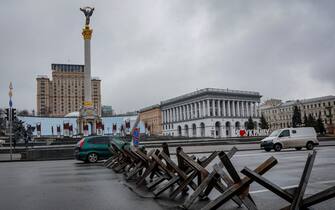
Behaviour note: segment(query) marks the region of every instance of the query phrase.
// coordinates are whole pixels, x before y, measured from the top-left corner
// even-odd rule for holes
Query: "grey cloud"
[[[97,7],[92,19],[93,32],[92,47],[92,75],[102,78],[102,88],[103,104],[111,104],[118,111],[125,111],[137,109],[153,104],[165,99],[206,87],[228,88],[259,91],[265,98],[276,97],[284,99],[303,98],[334,94],[335,87],[334,58],[334,12],[335,6],[333,1],[213,1],[158,1],[154,0],[138,1],[14,1],[2,2],[4,8],[0,14],[0,25],[2,32],[0,55],[1,76],[0,81],[0,106],[7,106],[8,81],[13,81],[15,89],[14,101],[19,108],[35,108],[35,81],[37,74],[51,74],[50,63],[83,63],[83,42],[80,34],[84,19],[79,10],[79,6],[90,5]]]

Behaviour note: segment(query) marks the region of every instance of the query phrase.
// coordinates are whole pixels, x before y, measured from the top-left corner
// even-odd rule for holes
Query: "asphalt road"
[[[60,209],[64,210],[69,209],[73,210],[80,209],[108,209],[155,210],[165,209],[167,210],[178,209],[178,205],[182,203],[182,198],[171,201],[163,194],[159,199],[154,199],[150,192],[140,189],[135,188],[133,184],[125,182],[122,174],[115,174],[112,170],[104,168],[101,163],[95,164],[86,164],[73,160],[61,161],[12,162],[0,163],[0,208],[8,210],[19,210],[21,209],[30,210]],[[306,159],[307,155],[310,151],[302,150],[304,151],[287,150],[279,153],[269,152],[258,151],[243,151],[236,153],[232,160],[233,164],[240,170],[245,166],[253,169],[265,160],[272,155],[278,159],[279,164],[266,174],[265,177],[283,187],[291,187],[298,184]],[[306,195],[313,194],[329,187],[335,185],[335,147],[321,147],[317,149],[317,155],[308,186],[307,188]],[[250,192],[259,209],[279,209],[289,204],[255,183],[251,185]],[[313,207],[315,209],[332,209],[335,205],[335,199],[333,199]],[[238,208],[233,202],[229,202],[219,209],[245,209],[243,208]],[[198,202],[192,209],[197,209],[206,204],[206,202]],[[209,196],[213,199],[219,195],[216,191]],[[197,156],[202,156],[207,154],[197,154]],[[211,164],[207,170],[211,170]]]

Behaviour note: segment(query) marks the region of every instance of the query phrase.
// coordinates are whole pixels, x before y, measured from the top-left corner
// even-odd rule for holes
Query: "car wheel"
[[[270,152],[271,150],[271,148],[270,148],[263,149],[267,152]]]
[[[307,142],[306,147],[308,150],[312,150],[314,147],[314,146],[313,142]]]
[[[95,153],[89,153],[87,157],[87,161],[90,163],[94,163],[98,161],[98,155]]]
[[[281,151],[282,147],[280,143],[279,145],[278,143],[274,145],[274,150],[278,152],[279,151]]]

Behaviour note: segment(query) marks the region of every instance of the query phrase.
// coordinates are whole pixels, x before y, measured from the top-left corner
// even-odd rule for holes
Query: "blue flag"
[[[9,101],[9,105],[11,109],[13,104],[11,98]]]

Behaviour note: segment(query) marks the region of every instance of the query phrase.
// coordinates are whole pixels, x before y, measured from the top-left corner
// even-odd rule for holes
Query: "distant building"
[[[168,100],[162,101],[160,105],[162,114],[163,135],[198,137],[224,137],[239,136],[241,130],[246,129],[246,123],[251,115],[256,127],[255,132],[258,128],[259,119],[258,108],[261,96],[258,92],[207,88],[173,98]]]
[[[260,110],[269,124],[271,130],[273,130],[292,126],[293,107],[296,106],[300,109],[302,118],[303,118],[306,113],[306,117],[310,114],[316,119],[320,116],[324,123],[327,133],[334,133],[335,111],[335,96],[326,96],[322,97],[299,100],[294,100],[283,102],[277,99],[277,102],[280,101],[280,103],[273,104],[272,106],[265,105],[270,103],[267,101],[262,105],[260,106]]]
[[[113,109],[112,110],[112,106],[102,105],[101,108],[101,113],[102,117],[107,117],[115,115],[115,113]]]
[[[141,109],[139,112],[140,121],[143,122],[145,129],[146,134],[151,135],[162,135],[162,125],[160,105],[158,104],[152,106]]]
[[[64,64],[51,64],[52,73],[52,77],[51,81],[47,76],[37,76],[37,116],[64,116],[69,113],[73,112],[78,111],[83,104],[84,100],[84,65]],[[91,78],[92,86],[92,100],[93,104],[96,109],[98,114],[101,115],[101,80],[97,78]]]

